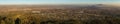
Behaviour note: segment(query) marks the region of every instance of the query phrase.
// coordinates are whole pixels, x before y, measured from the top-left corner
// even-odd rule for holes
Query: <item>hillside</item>
[[[120,11],[119,7],[117,7],[106,5],[84,5],[86,6],[80,5],[7,5],[9,6],[5,5],[1,5],[0,8],[0,24],[120,24]]]

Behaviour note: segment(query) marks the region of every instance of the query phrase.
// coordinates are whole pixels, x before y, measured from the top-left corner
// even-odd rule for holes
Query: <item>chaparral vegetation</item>
[[[120,7],[113,6],[109,5],[102,5],[98,4],[100,5],[0,5],[0,24],[120,24]]]

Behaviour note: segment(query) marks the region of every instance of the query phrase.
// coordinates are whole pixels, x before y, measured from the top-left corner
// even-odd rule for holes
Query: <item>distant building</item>
[[[40,13],[40,11],[32,11],[32,13]]]

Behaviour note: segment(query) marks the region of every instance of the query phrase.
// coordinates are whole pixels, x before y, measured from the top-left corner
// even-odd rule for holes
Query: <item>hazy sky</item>
[[[104,3],[120,3],[120,0],[0,0],[0,4],[94,4],[99,3],[97,4]]]

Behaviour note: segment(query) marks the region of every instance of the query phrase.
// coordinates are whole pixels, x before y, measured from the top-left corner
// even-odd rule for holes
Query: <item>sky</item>
[[[95,4],[108,3],[117,3],[115,4],[120,3],[120,0],[0,0],[0,4]]]

